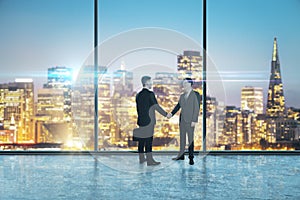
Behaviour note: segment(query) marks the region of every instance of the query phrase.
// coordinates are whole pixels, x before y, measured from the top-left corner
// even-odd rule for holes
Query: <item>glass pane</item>
[[[0,47],[1,58],[0,63],[1,72],[0,77],[0,148],[5,149],[13,148],[18,149],[30,149],[34,148],[43,149],[47,148],[63,150],[83,149],[78,135],[74,134],[74,123],[71,104],[73,82],[82,63],[93,47],[93,0],[30,0],[26,1],[12,0],[1,0],[0,5],[0,24],[1,28]]]
[[[216,117],[214,122],[215,126],[207,135],[214,140],[209,143],[210,149],[231,150],[293,150],[299,148],[299,91],[298,86],[300,82],[297,77],[298,71],[297,54],[300,41],[299,37],[300,30],[297,24],[300,19],[300,2],[296,0],[276,0],[253,1],[225,0],[208,1],[208,52],[218,69],[226,96],[225,102],[220,100],[219,94],[211,95],[217,102],[217,108],[213,113]],[[208,87],[212,88],[215,83],[214,74],[208,73]]]
[[[137,114],[135,98],[137,93],[142,90],[141,78],[144,74],[152,77],[153,89],[159,105],[167,112],[171,112],[177,103],[181,92],[181,82],[184,77],[191,76],[187,70],[183,70],[180,63],[186,51],[196,51],[197,55],[192,63],[198,67],[189,71],[193,73],[193,78],[200,80],[202,60],[202,50],[200,45],[202,28],[202,2],[194,0],[185,1],[181,0],[151,1],[146,0],[142,1],[136,0],[125,1],[121,0],[104,0],[99,3],[99,29],[100,44],[98,48],[99,52],[99,64],[101,68],[99,76],[99,149],[104,150],[137,150],[137,143],[132,140],[132,130],[137,127]],[[156,123],[154,133],[153,150],[179,150],[179,112],[169,120],[156,112]],[[189,6],[188,13],[182,10],[183,3]],[[91,65],[93,60],[92,55],[84,65]],[[201,148],[201,141],[199,138],[196,142],[197,149]],[[195,137],[200,138],[201,132],[199,128]]]

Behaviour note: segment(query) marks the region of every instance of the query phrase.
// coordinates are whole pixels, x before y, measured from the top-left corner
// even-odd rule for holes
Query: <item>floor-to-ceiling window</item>
[[[246,150],[293,150],[299,147],[299,95],[298,61],[297,63],[300,30],[297,24],[300,18],[300,2],[296,0],[265,0],[261,1],[217,0],[208,2],[208,52],[218,70],[218,77],[213,73],[208,72],[208,88],[213,88],[216,82],[221,83],[223,92],[214,93],[213,89],[208,95],[211,100],[210,105],[213,109],[207,111],[214,116],[207,119],[209,124],[214,124],[208,131],[208,144],[211,149]]]
[[[1,56],[0,67],[1,71],[0,76],[0,149],[16,149],[47,148],[72,149],[79,148],[74,130],[72,115],[72,86],[86,56],[93,48],[93,0],[84,0],[2,0],[0,4],[0,22],[1,26],[0,47]]]
[[[135,98],[137,93],[142,89],[141,77],[146,75],[151,76],[153,84],[153,90],[160,105],[166,112],[171,112],[176,105],[182,92],[182,80],[186,77],[192,77],[197,83],[195,88],[201,93],[202,59],[203,52],[201,44],[202,34],[202,1],[184,1],[180,0],[154,1],[145,0],[141,1],[132,0],[126,1],[117,0],[111,1],[104,0],[99,2],[99,25],[98,66],[99,81],[98,88],[99,94],[98,98],[99,150],[136,150],[136,143],[132,139],[133,129],[137,127],[137,114]],[[75,114],[79,131],[79,136],[83,138],[87,149],[93,149],[94,137],[94,128],[92,123],[94,115],[94,110],[92,110],[94,89],[93,84],[94,52],[90,53],[84,63],[77,79],[77,90],[75,90],[76,107],[85,109],[75,109],[81,111]],[[169,120],[156,112],[156,124],[154,133],[153,150],[178,150],[179,142],[179,112]],[[201,149],[201,119],[196,128],[196,148]]]

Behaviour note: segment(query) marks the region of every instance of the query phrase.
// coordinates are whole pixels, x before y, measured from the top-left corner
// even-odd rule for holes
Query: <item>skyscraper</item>
[[[273,118],[282,117],[286,116],[285,99],[284,96],[282,79],[280,69],[280,65],[278,51],[277,40],[275,36],[273,46],[273,50],[271,66],[270,82],[269,83],[268,96],[267,103],[266,114],[268,118]]]
[[[73,69],[65,67],[59,66],[48,68],[48,77],[47,82],[42,89],[38,89],[37,110],[35,121],[37,142],[51,142],[66,143],[71,140],[72,136],[71,115],[71,102],[72,70]]]
[[[94,118],[95,106],[94,97],[95,93],[94,88],[94,65],[84,65],[81,69],[78,76],[76,81],[73,87],[72,102],[72,116],[75,123],[74,124],[75,129],[74,133],[80,140],[87,149],[92,149],[94,144]],[[98,66],[99,79],[98,90],[99,90],[98,97],[98,102],[99,138],[99,148],[103,148],[103,140],[113,132],[115,131],[113,125],[111,118],[111,79],[111,75],[107,71],[107,67],[103,66]]]
[[[254,111],[255,114],[262,114],[263,112],[263,89],[258,87],[246,86],[242,88],[241,93],[241,110],[249,110]]]
[[[120,69],[121,70],[114,71],[113,74],[113,80],[114,96],[124,97],[125,96],[132,96],[133,90],[133,72],[128,71],[123,69],[124,70]]]
[[[188,77],[192,78],[195,82],[194,88],[197,89],[199,88],[199,90],[197,90],[201,95],[202,93],[200,81],[202,80],[202,56],[201,56],[199,51],[184,51],[183,55],[178,55],[177,58],[177,68],[179,75],[179,80],[181,80]]]
[[[63,98],[63,103],[64,111],[63,109],[64,117],[63,121],[65,121],[69,122],[71,119],[71,97],[72,77],[72,70],[73,69],[62,66],[55,66],[57,67],[48,68],[48,79],[47,84],[44,85],[44,88],[58,89],[62,89],[63,90],[63,94],[64,100]]]
[[[285,141],[289,141],[294,140],[295,136],[295,132],[298,126],[298,121],[293,118],[289,118],[285,103],[285,99],[284,97],[282,80],[280,72],[280,65],[278,53],[277,39],[274,38],[273,50],[271,68],[271,73],[269,86],[267,106],[266,114],[267,118],[267,138],[270,142]]]
[[[237,132],[238,128],[237,117],[240,111],[237,107],[233,106],[226,106],[225,109],[225,116],[223,133],[221,138],[220,139],[220,144],[236,144],[237,142]]]
[[[207,147],[211,147],[216,145],[217,139],[216,140],[217,134],[217,114],[218,102],[216,98],[214,97],[207,96],[207,107],[206,112],[207,110],[206,124],[206,128],[207,134],[206,141]],[[199,132],[202,133],[202,128],[200,128]],[[202,114],[200,117],[201,121],[202,121]],[[202,140],[202,137],[201,138]]]
[[[9,130],[10,128],[12,119],[13,119],[16,132],[15,138],[15,142],[33,142],[34,140],[33,128],[32,119],[34,112],[34,87],[32,79],[16,79],[15,82],[10,83],[6,84],[0,84],[0,120],[3,121],[3,125],[4,129]]]
[[[64,120],[64,91],[63,89],[53,88],[43,88],[38,90],[37,115],[40,116],[48,116],[48,122],[63,122]]]
[[[44,87],[51,88],[65,88],[71,86],[72,80],[72,70],[73,69],[62,66],[55,66],[57,67],[48,68],[48,76],[47,85]]]
[[[113,95],[110,106],[111,106],[112,114],[113,119],[109,121],[111,121],[113,125],[114,129],[110,131],[110,136],[109,134],[111,144],[120,144],[120,142],[124,142],[128,137],[130,133],[136,125],[132,122],[136,120],[135,99],[133,93],[134,93],[133,88],[133,72],[125,70],[125,65],[123,62],[120,69],[113,72]]]
[[[254,110],[242,110],[238,112],[237,117],[237,135],[236,140],[237,144],[248,144],[252,143],[255,138],[255,132],[254,134],[255,124],[255,115],[253,111]]]
[[[177,103],[182,90],[180,86],[180,82],[178,79],[178,73],[161,72],[157,72],[153,81],[153,90],[157,98],[158,103],[165,109],[172,109]],[[157,145],[162,146],[168,146],[170,141],[166,138],[172,138],[172,139],[176,138],[176,141],[179,141],[179,134],[178,119],[178,115],[176,115],[169,120],[164,117],[160,115],[156,115],[157,125],[155,126],[156,138],[160,138],[160,141],[156,140]]]

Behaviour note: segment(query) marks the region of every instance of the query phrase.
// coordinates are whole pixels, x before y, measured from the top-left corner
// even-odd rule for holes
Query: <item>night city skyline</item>
[[[71,146],[80,140],[80,148],[89,149],[92,142],[91,138],[93,134],[93,100],[94,92],[93,75],[94,65],[85,65],[80,71],[76,84],[72,84],[72,68],[57,66],[48,68],[48,78],[43,87],[38,89],[38,93],[34,95],[33,86],[34,82],[24,79],[18,80],[14,83],[0,84],[1,93],[0,116],[2,127],[2,142],[17,143],[31,142],[38,143],[62,143],[65,148],[76,148]],[[299,131],[298,123],[300,112],[300,108],[289,108],[285,103],[278,51],[277,38],[274,38],[272,55],[271,75],[269,79],[269,86],[268,99],[263,98],[263,88],[246,85],[241,88],[240,106],[233,106],[225,104],[216,97],[207,95],[207,126],[208,134],[207,143],[209,147],[215,149],[236,150],[264,148],[260,140],[264,139],[275,148],[291,148],[291,141],[299,141]],[[134,96],[138,91],[134,89],[134,77],[136,70],[128,71],[123,63],[119,66],[109,71],[107,66],[99,66],[99,104],[100,108],[99,123],[99,128],[101,132],[99,149],[103,149],[119,147],[130,148],[135,145],[130,140],[130,135],[135,126],[136,114]],[[183,54],[177,55],[177,68],[176,72],[157,71],[153,77],[153,89],[157,95],[158,101],[164,108],[170,109],[177,100],[181,92],[180,83],[184,77],[190,77],[199,82],[193,87],[202,95],[201,79],[202,75],[202,57],[200,51],[184,51]],[[178,116],[171,121],[158,117],[158,122],[156,138],[154,145],[161,149],[170,150],[178,146],[177,125]],[[196,128],[195,149],[201,148],[201,123]],[[34,96],[38,96],[35,108],[32,104]],[[263,104],[267,103],[267,110],[263,111]],[[285,130],[280,129],[282,123],[285,123]],[[285,142],[278,146],[273,146],[282,141]],[[7,136],[13,131],[13,137]],[[32,118],[34,123],[29,122]],[[200,113],[199,118],[203,118]]]

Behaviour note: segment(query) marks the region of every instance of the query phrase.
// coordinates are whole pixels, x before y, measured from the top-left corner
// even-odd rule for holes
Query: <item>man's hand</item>
[[[196,127],[194,126],[198,123],[196,122],[191,122],[191,127]]]
[[[169,114],[168,112],[167,117],[169,120],[172,116],[172,114],[170,113]]]

